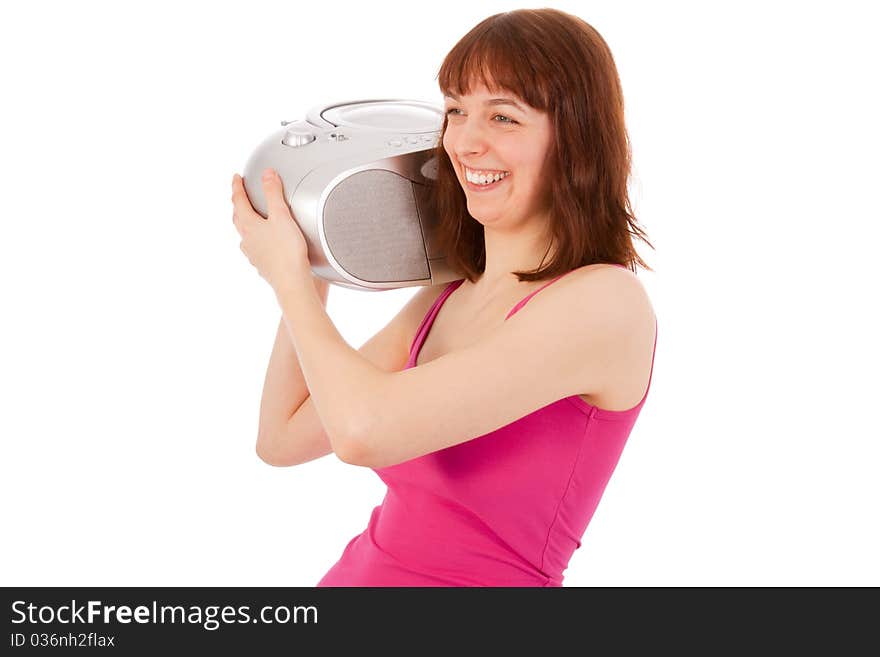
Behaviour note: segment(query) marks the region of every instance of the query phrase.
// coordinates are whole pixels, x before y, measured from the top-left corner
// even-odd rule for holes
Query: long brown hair
[[[445,57],[437,77],[442,94],[468,94],[474,80],[480,80],[490,91],[511,91],[537,110],[549,112],[555,134],[549,154],[550,233],[556,248],[548,264],[535,270],[513,272],[521,282],[541,280],[593,263],[616,263],[636,271],[636,265],[652,271],[636,252],[632,240],[633,234],[651,246],[633,213],[627,189],[631,166],[631,150],[624,120],[623,98],[618,73],[608,45],[594,28],[581,19],[556,9],[520,9],[490,16],[471,29]],[[439,177],[427,190],[438,218],[437,240],[449,266],[472,282],[486,269],[483,226],[468,213],[466,198],[442,142],[449,121],[446,116],[436,150]]]

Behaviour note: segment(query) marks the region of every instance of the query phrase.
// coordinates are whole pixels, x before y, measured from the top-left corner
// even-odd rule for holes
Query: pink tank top
[[[382,503],[373,509],[367,528],[348,542],[340,558],[320,580],[317,587],[562,586],[563,574],[593,515],[650,389],[650,379],[644,396],[637,406],[624,411],[603,410],[587,403],[577,395],[561,399],[488,434],[396,465],[373,470],[388,487]],[[445,300],[464,280],[452,282],[432,305],[413,340],[406,368],[413,367],[426,336]],[[508,319],[534,295],[562,276],[557,277],[524,298],[507,314]]]

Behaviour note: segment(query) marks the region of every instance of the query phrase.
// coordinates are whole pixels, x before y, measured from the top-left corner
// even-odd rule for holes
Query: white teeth
[[[498,172],[489,174],[483,173],[477,173],[467,168],[465,168],[467,180],[473,183],[482,185],[497,181],[509,175],[509,172]]]

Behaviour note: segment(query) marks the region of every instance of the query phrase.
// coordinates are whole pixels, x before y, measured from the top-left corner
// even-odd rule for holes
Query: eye
[[[506,116],[502,115],[496,115],[492,118],[497,118],[499,117],[506,120],[500,121],[497,122],[501,123],[507,123],[514,124],[518,123],[518,122]],[[446,111],[446,115],[453,115],[454,112],[458,112],[461,111],[457,108],[451,108]]]

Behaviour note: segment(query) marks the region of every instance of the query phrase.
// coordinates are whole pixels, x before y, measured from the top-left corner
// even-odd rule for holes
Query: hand
[[[263,218],[253,207],[244,188],[242,179],[237,173],[233,177],[232,186],[233,222],[242,238],[240,248],[257,271],[277,292],[280,286],[288,284],[292,277],[301,276],[310,271],[307,243],[284,198],[282,181],[274,169],[266,169],[263,174],[262,183],[268,209],[268,218]]]

